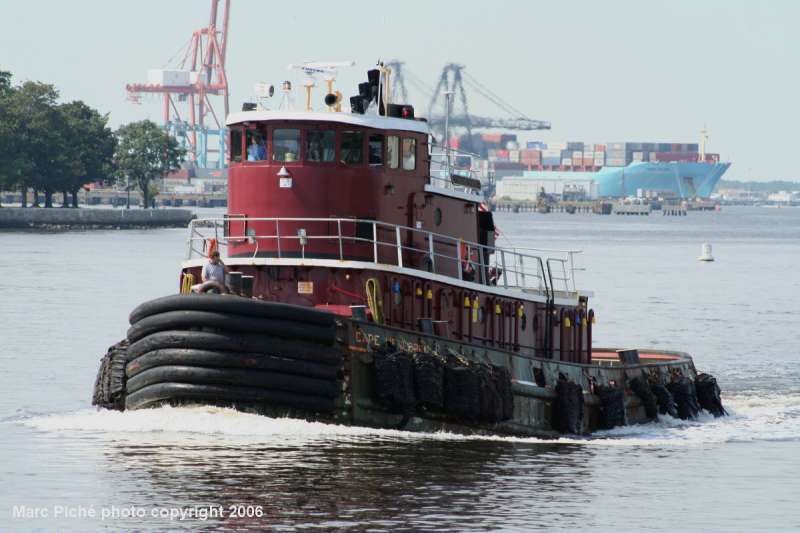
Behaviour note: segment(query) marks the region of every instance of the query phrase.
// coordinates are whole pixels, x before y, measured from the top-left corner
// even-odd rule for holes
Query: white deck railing
[[[210,239],[216,239],[223,258],[228,255],[228,247],[239,246],[247,251],[236,251],[236,257],[261,257],[310,259],[314,258],[367,261],[377,264],[421,270],[479,284],[541,292],[549,296],[556,292],[576,293],[574,257],[579,251],[559,250],[509,249],[488,246],[420,229],[371,220],[344,218],[268,218],[227,216],[223,218],[196,219],[190,223],[187,259],[205,258]]]
[[[430,164],[429,168],[430,182],[432,186],[448,189],[478,196],[482,196],[479,174],[481,157],[475,154],[450,148],[437,148],[430,151]],[[474,186],[467,184],[464,180],[475,182]],[[465,178],[461,181],[457,178]]]

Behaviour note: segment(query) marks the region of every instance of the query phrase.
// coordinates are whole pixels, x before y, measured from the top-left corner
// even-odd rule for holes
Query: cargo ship
[[[101,359],[92,402],[103,408],[133,410],[169,405],[221,405],[262,414],[350,425],[409,430],[551,437],[655,420],[664,413],[691,419],[703,409],[720,416],[724,414],[715,379],[697,371],[690,355],[675,351],[598,348],[592,344],[595,313],[590,306],[591,292],[576,287],[574,252],[515,250],[496,246],[493,215],[486,207],[479,179],[451,170],[456,154],[435,150],[427,121],[416,117],[412,106],[390,100],[388,67],[373,68],[350,101],[351,112],[340,110],[340,97],[331,91],[317,101],[306,84],[306,109],[257,109],[251,104],[227,118],[230,152],[228,213],[223,217],[191,221],[186,258],[177,273],[175,293],[140,305],[130,313],[128,334]]]
[[[590,197],[615,198],[634,196],[646,191],[668,197],[686,198],[709,198],[720,179],[730,166],[730,162],[723,162],[718,153],[705,153],[705,130],[700,143],[613,142],[602,144],[593,144],[581,142],[528,142],[525,148],[521,148],[514,135],[494,134],[483,134],[472,140],[472,146],[487,159],[485,170],[498,183],[497,196],[512,196],[522,194],[522,187],[534,195],[549,183],[555,184],[573,183],[582,185]],[[504,177],[526,178],[517,181],[511,189],[498,185]]]

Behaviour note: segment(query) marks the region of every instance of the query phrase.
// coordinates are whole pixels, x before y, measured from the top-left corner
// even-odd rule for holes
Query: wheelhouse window
[[[402,140],[402,148],[403,170],[414,170],[416,167],[416,140],[412,138],[404,138]]]
[[[342,133],[341,148],[341,160],[344,164],[353,165],[358,165],[363,163],[363,133],[355,131],[346,131]]]
[[[250,128],[246,130],[245,129],[247,162],[250,162],[266,160],[266,135],[264,130],[260,128]]]
[[[229,144],[230,148],[230,159],[231,163],[242,163],[242,155],[243,151],[242,140],[243,129],[240,127],[230,127],[230,134]]]
[[[368,163],[371,165],[383,165],[383,154],[384,136],[379,134],[371,134],[368,139]]]
[[[274,129],[272,141],[272,159],[276,161],[293,162],[299,160],[300,144],[300,129]]]
[[[387,156],[389,168],[395,169],[399,168],[400,154],[400,138],[397,136],[387,136]]]
[[[332,130],[309,130],[306,134],[305,157],[307,161],[316,162],[333,162],[335,159],[335,132]]]

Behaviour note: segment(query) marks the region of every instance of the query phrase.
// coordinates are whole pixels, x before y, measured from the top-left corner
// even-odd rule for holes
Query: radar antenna
[[[355,61],[332,61],[328,62],[320,61],[308,61],[301,64],[290,64],[287,68],[302,71],[307,75],[307,80],[303,84],[306,90],[306,111],[312,111],[312,93],[313,89],[316,85],[315,80],[315,76],[319,74],[325,75],[324,79],[327,85],[327,91],[325,102],[330,110],[341,111],[341,102],[342,96],[340,92],[333,90],[333,84],[340,68],[347,67],[351,67],[355,65]]]

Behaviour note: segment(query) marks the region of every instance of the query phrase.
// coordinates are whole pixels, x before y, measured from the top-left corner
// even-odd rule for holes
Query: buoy
[[[704,243],[701,247],[701,254],[698,258],[699,261],[710,262],[714,261],[712,253],[712,248],[710,243]]]

